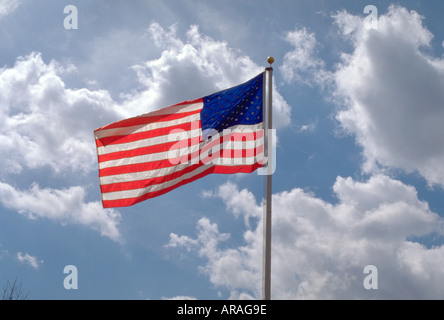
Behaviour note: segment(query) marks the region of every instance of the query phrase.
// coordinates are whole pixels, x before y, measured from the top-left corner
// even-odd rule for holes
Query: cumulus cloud
[[[116,241],[120,239],[120,234],[117,228],[120,218],[119,212],[103,210],[99,202],[86,202],[86,188],[82,186],[67,187],[60,189],[42,188],[36,183],[21,189],[14,186],[8,180],[15,181],[14,177],[18,174],[29,176],[41,169],[48,168],[62,180],[73,175],[85,175],[97,168],[94,138],[92,132],[101,124],[111,122],[121,117],[107,91],[91,91],[87,89],[70,89],[65,87],[61,74],[72,71],[73,67],[64,68],[54,61],[45,64],[40,53],[33,53],[24,57],[19,57],[13,67],[0,69],[0,145],[2,181],[0,181],[0,201],[5,207],[16,210],[30,218],[46,218],[65,223],[73,223],[85,225]]]
[[[343,54],[343,60],[334,73],[335,93],[342,101],[344,106],[337,114],[337,118],[344,129],[355,136],[358,143],[362,146],[365,159],[363,169],[367,172],[374,172],[382,168],[399,168],[409,172],[417,171],[432,185],[444,186],[444,128],[442,124],[444,120],[444,60],[425,53],[425,49],[430,48],[433,35],[423,24],[423,17],[416,12],[397,6],[390,6],[387,13],[379,17],[377,29],[366,28],[362,18],[354,16],[344,11],[338,13],[333,17],[343,35],[354,46],[350,54]]]
[[[85,202],[86,191],[80,186],[63,189],[41,189],[37,184],[33,184],[29,190],[19,190],[5,183],[0,182],[0,201],[5,207],[16,210],[31,219],[46,218],[57,221],[63,224],[71,223],[84,225],[98,231],[103,235],[119,242],[121,236],[117,227],[121,218],[120,213],[111,209],[103,209],[99,202]]]
[[[121,94],[122,102],[118,104],[106,90],[75,89],[67,88],[62,76],[68,73],[78,71],[74,65],[64,67],[57,61],[45,62],[41,54],[36,52],[18,58],[14,66],[0,68],[0,153],[2,157],[2,171],[4,181],[0,181],[1,203],[6,207],[17,210],[31,218],[47,218],[66,223],[79,223],[90,227],[113,239],[120,237],[117,227],[120,219],[118,212],[102,210],[98,202],[86,202],[86,186],[68,186],[62,189],[42,188],[36,183],[26,186],[15,186],[8,180],[18,174],[28,175],[48,167],[56,178],[63,180],[71,175],[86,175],[97,168],[93,130],[101,126],[129,116],[145,113],[183,100],[196,98],[243,82],[263,71],[262,67],[258,66],[248,57],[231,48],[224,42],[216,41],[200,33],[197,26],[192,26],[188,31],[185,40],[178,37],[174,26],[167,29],[153,22],[147,32],[162,52],[159,58],[132,67],[138,77],[139,87]],[[281,95],[274,91],[276,127],[288,125],[290,116],[290,108]],[[45,185],[50,185],[51,181],[45,181]]]
[[[244,219],[245,225],[249,227],[249,218],[258,218],[262,214],[262,210],[251,206],[251,203],[255,203],[254,195],[247,190],[238,190],[237,186],[233,183],[229,182],[224,184],[219,187],[217,193],[212,190],[202,190],[202,198],[221,198],[226,202],[227,208],[231,210],[236,217],[243,215]]]
[[[166,247],[178,248],[182,247],[189,251],[197,251],[199,256],[208,259],[207,265],[200,267],[200,271],[209,276],[211,282],[218,286],[223,286],[229,288],[231,292],[231,298],[239,298],[238,288],[255,290],[254,284],[260,282],[260,256],[252,254],[252,248],[245,247],[222,250],[219,248],[221,244],[229,239],[230,235],[226,233],[220,233],[216,223],[212,223],[208,218],[204,217],[198,221],[196,229],[198,234],[196,240],[186,236],[179,236],[173,233],[170,236],[170,241]],[[249,293],[243,292],[242,295],[252,297]]]
[[[118,241],[120,237],[118,229],[120,214],[116,211],[102,210],[98,202],[90,202],[86,200],[87,189],[85,185],[71,186],[69,182],[61,189],[51,188],[51,181],[44,181],[45,188],[41,188],[42,182],[24,186],[13,183],[15,175],[31,176],[49,168],[58,184],[70,176],[85,176],[97,169],[95,144],[92,132],[99,127],[130,116],[141,114],[185,100],[199,97],[243,82],[263,71],[263,67],[256,65],[250,58],[231,48],[224,42],[220,42],[200,33],[197,26],[192,26],[188,31],[184,40],[177,36],[175,26],[165,29],[157,23],[152,23],[144,37],[149,35],[162,52],[159,58],[133,66],[139,86],[128,92],[121,93],[121,102],[115,102],[107,90],[74,89],[66,87],[63,76],[79,70],[74,65],[64,66],[54,60],[46,63],[40,53],[36,52],[18,58],[14,66],[0,68],[0,152],[2,159],[0,189],[0,202],[6,207],[16,210],[30,218],[46,218],[65,223],[75,223],[87,226],[99,231],[103,235]],[[278,128],[287,125],[290,118],[290,107],[279,93],[275,90],[275,123]]]
[[[329,203],[297,188],[273,195],[272,296],[276,299],[363,299],[371,298],[382,299],[423,298],[437,299],[444,297],[440,283],[444,280],[444,272],[438,267],[444,258],[444,246],[438,244],[428,247],[411,239],[432,234],[440,238],[444,237],[444,220],[429,209],[427,203],[419,200],[415,188],[383,175],[377,175],[364,182],[338,177],[333,189],[339,201],[335,204]],[[229,234],[220,232],[217,225],[206,218],[200,219],[197,225],[197,238],[171,234],[169,246],[196,252],[208,262],[200,270],[207,274],[214,285],[228,288],[231,293],[230,298],[260,298],[261,286],[262,232],[262,215],[255,214],[256,228],[245,227],[244,244],[237,247],[228,248],[223,243],[229,239]],[[260,212],[262,207],[255,201],[251,202],[253,195],[247,190],[239,190],[235,184],[227,183],[216,190],[215,194],[225,202],[228,210],[249,216],[251,211]],[[363,271],[366,265],[375,265],[378,270],[379,290],[368,290],[364,288],[363,281],[366,275]],[[250,207],[232,206],[233,202],[250,202]]]
[[[362,168],[365,173],[373,173],[390,168],[402,169],[408,173],[418,171],[431,186],[436,185],[444,187],[444,128],[441,124],[444,120],[444,93],[442,89],[444,82],[444,59],[430,55],[433,35],[423,24],[423,17],[414,11],[410,11],[400,6],[391,5],[386,14],[379,16],[377,23],[370,27],[365,22],[365,16],[351,14],[344,10],[332,15],[333,20],[340,33],[341,37],[352,46],[351,53],[341,52],[341,61],[331,70],[327,70],[324,61],[318,57],[317,49],[320,45],[316,39],[316,35],[305,28],[298,28],[286,34],[286,40],[293,48],[284,56],[284,62],[280,70],[285,80],[289,83],[296,81],[325,88],[325,98],[336,103],[339,108],[336,112],[336,118],[344,131],[354,136],[357,142],[363,149],[364,162]]]
[[[343,38],[351,44],[351,53],[342,53],[340,62],[333,71],[326,70],[324,62],[317,58],[317,41],[315,35],[304,28],[287,33],[286,41],[294,48],[284,56],[284,64],[280,70],[287,83],[295,81],[328,87],[326,98],[337,103],[336,117],[343,129],[354,136],[363,149],[364,161],[363,170],[373,175],[366,181],[338,177],[332,189],[337,199],[336,203],[330,203],[298,188],[273,195],[273,230],[272,295],[277,299],[440,299],[444,297],[440,285],[444,280],[444,271],[439,267],[444,259],[444,220],[419,199],[416,189],[382,173],[384,168],[398,168],[410,172],[417,171],[432,185],[444,186],[443,104],[444,59],[430,56],[433,35],[422,23],[423,18],[417,13],[398,6],[390,6],[387,13],[379,17],[377,28],[369,28],[364,22],[364,17],[351,15],[345,11],[336,13],[333,18]],[[240,190],[233,183],[228,183],[213,192],[205,192],[204,197],[218,197],[223,200],[228,211],[245,217],[244,244],[227,249],[227,241],[231,235],[219,231],[217,224],[204,217],[198,221],[197,236],[171,234],[169,246],[196,252],[208,261],[201,267],[214,285],[229,288],[231,298],[260,298],[261,285],[262,233],[261,207],[249,190]],[[364,269],[369,264],[378,268],[379,290],[367,290],[362,283],[365,277]],[[252,228],[248,222],[253,219],[257,221]]]
[[[37,257],[33,256],[28,253],[23,254],[22,252],[18,252],[16,255],[16,259],[21,263],[30,265],[30,266],[36,270],[38,270],[41,265],[44,261],[43,260],[39,260]]]
[[[129,110],[134,115],[157,109],[185,100],[198,98],[244,82],[263,71],[263,67],[256,64],[248,57],[229,47],[226,42],[217,41],[201,33],[196,25],[187,30],[186,39],[181,39],[177,34],[176,26],[165,29],[154,21],[149,27],[148,31],[157,46],[163,51],[158,59],[150,60],[145,63],[132,66],[137,73],[142,88],[121,96],[125,99],[121,110]],[[289,124],[291,110],[288,104],[278,91],[274,89],[273,96],[274,119],[276,127],[283,127]]]
[[[21,0],[2,0],[0,3],[0,19],[4,16],[11,14],[14,11],[20,6],[21,2]]]
[[[54,61],[46,65],[39,53],[33,53],[28,56],[19,58],[13,68],[0,68],[0,150],[3,170],[16,173],[22,172],[23,168],[33,169],[49,166],[56,172],[67,170],[87,172],[96,168],[95,161],[94,140],[91,133],[100,123],[118,119],[118,115],[113,109],[113,102],[106,91],[91,91],[87,89],[68,90],[59,75],[64,69]]]
[[[324,62],[320,59],[316,57],[316,50],[319,44],[314,33],[310,33],[305,27],[301,28],[297,28],[293,31],[287,33],[285,39],[293,48],[292,50],[285,54],[283,64],[279,69],[287,82],[296,81],[311,84],[314,82],[321,83],[324,75],[326,74],[324,70]]]

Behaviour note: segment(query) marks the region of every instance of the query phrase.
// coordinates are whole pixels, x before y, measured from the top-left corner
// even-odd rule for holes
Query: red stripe
[[[173,180],[182,176],[197,169],[203,165],[201,164],[188,165],[190,166],[185,167],[181,170],[176,171],[165,176],[161,176],[153,178],[142,180],[136,181],[122,182],[105,185],[101,185],[101,189],[102,193],[116,192],[119,191],[129,190],[145,188],[150,186]]]
[[[114,175],[129,173],[133,173],[146,171],[165,168],[173,166],[170,159],[165,160],[155,161],[129,165],[117,166],[108,168],[104,168],[99,170],[99,177],[109,176]]]
[[[134,149],[126,151],[121,151],[113,153],[101,155],[98,155],[98,161],[99,163],[108,161],[112,160],[123,159],[123,158],[139,156],[154,153],[164,152],[169,150],[174,147],[175,142],[169,142],[167,143]]]
[[[127,190],[146,188],[147,187],[165,182],[173,180],[193,171],[198,168],[204,165],[206,165],[201,162],[197,164],[192,164],[190,163],[185,167],[164,176],[160,176],[152,178],[139,180],[135,181],[119,182],[110,184],[102,184],[101,189],[102,193],[106,193]],[[249,152],[245,152],[244,153],[242,158],[246,157],[246,153],[249,153],[251,157],[261,153],[263,148],[261,147],[254,149],[250,149]],[[234,160],[234,154],[229,158]],[[223,165],[219,165],[216,167],[226,167]]]
[[[263,166],[257,163],[249,166],[223,167],[219,166],[211,167],[204,171],[188,179],[183,180],[177,184],[158,191],[151,192],[139,197],[133,198],[113,200],[106,200],[102,201],[104,208],[119,207],[123,207],[130,206],[148,199],[156,197],[169,192],[183,185],[187,184],[203,177],[212,173],[221,174],[249,173],[254,171],[258,168]]]
[[[107,161],[146,155],[154,153],[164,152],[184,148],[192,145],[190,144],[194,142],[199,138],[190,138],[190,139],[168,142],[166,143],[139,148],[126,151],[121,151],[102,155],[98,155],[98,161],[99,163]]]
[[[157,129],[125,135],[104,137],[96,140],[97,147],[105,146],[115,144],[127,143],[155,137],[170,134],[174,130],[182,130],[187,131],[200,128],[200,121],[193,121],[166,127],[162,127]]]
[[[195,137],[178,141],[174,141],[156,145],[153,145],[136,149],[126,150],[128,151],[120,151],[112,153],[102,155],[98,155],[98,162],[100,163],[106,161],[132,157],[136,156],[145,155],[153,153],[164,152],[193,146],[198,143],[202,142],[202,136],[198,137]],[[217,144],[222,140],[224,142],[235,141],[233,142],[245,141],[254,141],[263,136],[263,131],[259,130],[258,132],[252,132],[251,140],[245,134],[234,132],[228,135],[215,140],[208,144],[203,148],[201,152],[204,152]]]
[[[202,99],[197,99],[195,100],[185,101],[169,107],[162,109],[143,115],[119,121],[113,123],[94,130],[94,132],[101,131],[101,130],[132,126],[136,125],[140,125],[160,121],[164,121],[178,119],[190,115],[195,114],[200,112],[202,110],[188,111],[190,112],[180,113],[176,112],[172,113],[167,113],[167,110],[181,105],[185,105],[197,103],[202,102]],[[163,114],[158,115],[159,112],[162,112]]]
[[[102,177],[130,173],[141,173],[164,168],[176,167],[172,172],[164,176],[158,176],[137,181],[127,181],[100,186],[102,194],[129,190],[142,189],[177,179],[179,181],[172,186],[167,187],[161,190],[149,192],[141,196],[128,199],[108,200],[102,200],[103,208],[130,206],[148,199],[156,197],[169,192],[181,186],[194,181],[212,173],[221,174],[250,173],[263,166],[262,163],[243,164],[231,166],[225,165],[212,165],[211,161],[219,158],[226,159],[242,159],[246,157],[253,157],[263,152],[263,145],[248,149],[229,150],[223,149],[224,143],[242,141],[255,141],[263,136],[263,129],[244,133],[234,132],[202,144],[202,137],[196,137],[178,141],[171,141],[160,143],[125,151],[119,151],[98,156],[98,163],[114,160],[142,156],[184,148],[201,144],[200,148],[191,155],[189,154],[173,159],[166,159],[128,165],[116,166],[99,170],[99,176]],[[97,147],[126,143],[137,142],[146,139],[168,135],[175,129],[189,131],[195,129],[201,129],[201,121],[196,121],[166,126],[165,121],[172,121],[200,113],[202,109],[180,113],[184,109],[179,106],[186,106],[195,103],[203,103],[202,99],[195,100],[187,101],[147,114],[116,122],[95,130],[97,132],[102,130],[124,128],[134,126],[136,130],[148,124],[153,123],[159,124],[160,128],[131,134],[110,136],[96,139]],[[193,171],[205,165],[202,160],[210,165],[202,172],[185,179],[184,175],[193,173]],[[211,155],[211,151],[218,144],[222,149]],[[191,163],[193,157],[199,160],[198,164]],[[177,163],[185,165],[179,167]],[[199,157],[206,157],[204,160]]]
[[[179,163],[183,163],[183,164],[191,162],[191,157],[190,153],[180,157],[162,160],[125,165],[120,166],[116,166],[105,168],[99,170],[99,177],[115,175],[129,173],[133,173],[153,170],[165,168],[174,166]],[[262,145],[251,149],[230,150],[220,150],[218,155],[213,155],[205,161],[211,162],[213,158],[214,159],[219,158],[244,158],[248,154],[252,154],[255,156],[261,153],[263,149]],[[198,156],[199,150],[193,153],[193,156]],[[202,163],[201,159],[198,163]],[[242,154],[239,152],[242,151]]]

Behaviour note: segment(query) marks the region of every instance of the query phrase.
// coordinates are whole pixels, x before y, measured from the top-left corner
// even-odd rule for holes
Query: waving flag
[[[212,173],[226,174],[243,173],[250,173],[263,166],[264,153],[263,100],[263,73],[243,84],[199,99],[184,102],[156,111],[110,124],[94,131],[97,148],[100,186],[102,195],[103,208],[130,206],[137,203],[166,193],[176,188]]]

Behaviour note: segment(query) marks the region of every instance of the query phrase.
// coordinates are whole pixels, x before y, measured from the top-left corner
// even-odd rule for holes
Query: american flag
[[[226,174],[249,173],[264,165],[263,87],[264,72],[242,84],[198,99],[182,102],[166,108],[104,126],[94,131],[98,157],[99,176],[103,208],[130,206],[150,198],[158,196],[212,173]]]

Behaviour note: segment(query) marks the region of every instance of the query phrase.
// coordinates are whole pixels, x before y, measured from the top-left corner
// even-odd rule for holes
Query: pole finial
[[[270,64],[270,68],[271,66],[274,62],[274,58],[270,56],[267,58],[267,62]]]

